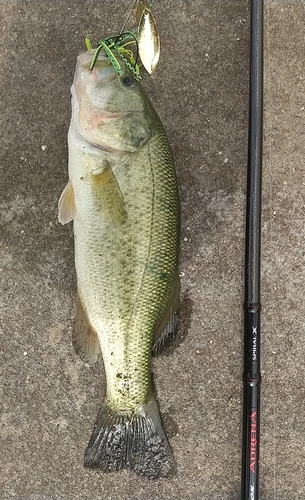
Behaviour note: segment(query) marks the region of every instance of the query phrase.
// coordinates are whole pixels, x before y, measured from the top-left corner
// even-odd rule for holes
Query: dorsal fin
[[[157,356],[165,348],[173,342],[176,337],[178,328],[179,316],[180,294],[180,282],[178,272],[177,273],[175,279],[174,279],[168,303],[167,307],[164,312],[164,313],[156,327],[154,337],[154,342],[152,350],[152,355]]]

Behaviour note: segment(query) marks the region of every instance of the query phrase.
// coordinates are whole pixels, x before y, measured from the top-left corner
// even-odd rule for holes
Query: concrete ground
[[[70,341],[75,295],[72,228],[57,223],[57,201],[68,177],[66,137],[70,116],[70,88],[77,54],[84,49],[84,33],[88,29],[95,40],[119,30],[126,16],[126,2],[110,0],[2,0],[0,4],[1,168],[0,298],[1,368],[0,499],[37,500],[135,500],[238,499],[240,490],[241,440],[243,262],[247,147],[249,0],[155,0],[155,14],[161,35],[162,57],[155,76],[145,78],[145,87],[162,119],[174,152],[181,191],[182,217],[181,265],[183,302],[180,340],[174,349],[154,362],[155,383],[165,424],[178,465],[177,478],[148,482],[127,471],[107,475],[83,469],[83,455],[106,387],[101,361],[92,369],[76,358]],[[264,500],[305,499],[305,417],[304,358],[305,326],[304,283],[305,105],[305,3],[298,1],[267,1],[265,5],[265,123],[263,208],[262,315],[262,363],[261,496]]]

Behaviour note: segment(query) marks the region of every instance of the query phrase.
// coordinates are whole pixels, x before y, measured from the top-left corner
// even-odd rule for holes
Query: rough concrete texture
[[[57,223],[57,201],[68,177],[66,137],[70,116],[70,88],[77,54],[84,49],[84,33],[88,29],[95,40],[119,30],[126,16],[126,2],[87,0],[2,0],[0,4],[1,166],[1,277],[1,364],[0,499],[51,500],[238,499],[240,487],[243,271],[248,90],[249,0],[155,1],[155,13],[162,39],[162,58],[154,76],[145,78],[146,89],[162,119],[174,151],[181,192],[182,214],[181,264],[183,301],[181,335],[175,349],[157,359],[153,366],[157,395],[180,473],[173,480],[146,481],[127,471],[107,475],[83,469],[83,454],[105,392],[105,380],[101,361],[91,369],[75,356],[70,340],[75,297],[72,228]],[[265,7],[265,125],[263,209],[262,316],[262,397],[261,494],[262,499],[305,499],[305,446],[304,359],[305,322],[304,289],[304,224],[303,219],[305,172],[304,164],[305,84],[304,1],[267,1]]]

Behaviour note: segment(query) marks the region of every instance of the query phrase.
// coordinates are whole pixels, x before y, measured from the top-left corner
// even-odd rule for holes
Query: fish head
[[[135,78],[124,62],[116,55],[122,70],[122,75],[118,73],[103,50],[99,54],[93,69],[89,69],[94,55],[94,49],[78,56],[74,81],[71,89],[73,114],[72,119],[79,135],[90,143],[107,151],[134,152],[148,141],[152,134],[153,125],[148,106],[148,100],[141,85]]]

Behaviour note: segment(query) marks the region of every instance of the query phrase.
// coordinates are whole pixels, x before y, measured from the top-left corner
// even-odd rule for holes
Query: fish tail
[[[138,408],[133,414],[125,415],[117,413],[106,404],[100,409],[96,426],[92,434],[87,448],[85,452],[84,463],[85,467],[101,469],[105,473],[126,468],[130,468],[140,475],[149,479],[156,479],[160,477],[171,477],[175,474],[176,466],[174,458],[164,431],[158,407],[155,399],[151,399],[149,403]]]

